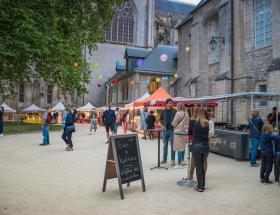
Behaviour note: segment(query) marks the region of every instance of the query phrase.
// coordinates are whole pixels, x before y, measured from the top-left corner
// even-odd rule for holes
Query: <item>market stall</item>
[[[62,115],[64,114],[62,114],[65,109],[65,105],[64,107],[63,103],[59,102],[51,109],[52,116],[53,114],[54,122],[55,123],[62,123],[63,120],[62,117],[63,119]],[[57,119],[56,117],[57,114]]]
[[[16,121],[16,110],[15,110],[10,107],[5,103],[2,103],[0,106],[2,106],[4,109],[4,121]]]
[[[33,104],[27,108],[23,109],[22,112],[25,113],[24,116],[24,120],[22,120],[26,123],[35,124],[41,124],[42,118],[42,116],[41,115],[44,110],[41,108]]]
[[[257,108],[254,102],[261,102],[266,101],[275,102],[275,106],[279,107],[278,106],[278,102],[280,94],[275,93],[263,92],[242,92],[244,93],[227,94],[212,96],[207,96],[199,98],[191,99],[181,99],[182,102],[196,103],[200,103],[201,105],[209,103],[218,102],[222,104],[222,122],[216,122],[215,121],[215,125],[218,123],[219,127],[215,129],[215,137],[210,141],[210,145],[211,151],[217,153],[232,157],[240,160],[244,160],[249,159],[249,134],[245,130],[246,124],[238,122],[232,123],[224,123],[223,110],[224,103],[230,102],[236,102],[240,99],[246,106],[246,101],[250,101],[250,109],[247,113],[247,119],[249,119],[252,111],[255,107],[256,108],[260,109],[259,104]],[[278,116],[276,113],[276,121],[278,121]]]
[[[90,119],[89,121],[90,112],[93,111],[91,110],[97,107],[93,106],[89,101],[87,104],[77,109],[78,113],[77,120],[77,122],[82,123],[89,123]]]
[[[158,110],[164,108],[165,100],[169,98],[173,99],[172,98],[164,89],[164,88],[161,87],[151,95],[148,97],[134,102],[134,107],[142,107],[146,104],[149,108],[149,110],[154,109],[152,110],[156,110],[156,111],[155,115],[158,116],[159,114]],[[138,111],[136,112],[138,113],[133,116],[132,125],[132,129],[139,132],[140,124],[140,111]],[[160,128],[161,126],[161,125],[158,119],[157,122],[155,126],[155,128]],[[157,137],[157,132],[155,132],[154,136]],[[157,119],[159,118],[157,117],[156,117]]]

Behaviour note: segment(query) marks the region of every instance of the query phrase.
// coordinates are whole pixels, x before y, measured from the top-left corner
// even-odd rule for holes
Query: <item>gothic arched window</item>
[[[131,6],[127,3],[126,3],[121,7],[116,10],[116,14],[113,19],[111,25],[110,29],[106,31],[106,41],[118,42],[123,43],[128,43],[132,44],[133,42],[134,21],[133,10]]]

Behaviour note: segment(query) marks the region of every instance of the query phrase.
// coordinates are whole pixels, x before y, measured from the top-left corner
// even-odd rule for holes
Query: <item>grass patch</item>
[[[4,122],[4,134],[14,134],[27,133],[42,132],[42,126],[38,124],[19,123],[14,122]],[[50,125],[50,131],[61,131],[62,129],[62,125],[58,125],[56,124],[54,125]]]

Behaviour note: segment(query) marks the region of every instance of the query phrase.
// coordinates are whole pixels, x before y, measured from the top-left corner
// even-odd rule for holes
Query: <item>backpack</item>
[[[49,113],[48,113],[46,121],[47,124],[52,124],[53,120],[53,118],[51,114]]]

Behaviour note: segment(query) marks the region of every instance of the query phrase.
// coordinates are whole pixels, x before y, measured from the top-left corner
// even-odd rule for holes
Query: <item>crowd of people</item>
[[[280,184],[279,182],[280,164],[280,137],[279,126],[280,114],[279,112],[277,118],[277,107],[273,107],[272,113],[268,114],[267,119],[268,124],[264,122],[260,116],[259,111],[257,110],[252,111],[252,116],[249,121],[250,135],[250,163],[252,167],[259,167],[260,165],[256,162],[259,146],[261,150],[261,156],[260,179],[261,183],[269,184],[273,183],[269,178],[274,166],[274,172],[275,182]]]

